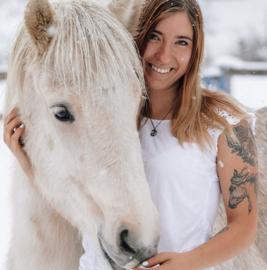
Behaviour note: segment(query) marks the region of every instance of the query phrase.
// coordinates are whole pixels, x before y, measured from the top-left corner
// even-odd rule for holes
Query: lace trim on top
[[[230,125],[235,125],[239,123],[241,119],[238,118],[223,110],[216,108],[216,110],[215,111],[221,116],[227,120]],[[216,141],[218,137],[221,134],[222,130],[223,129],[209,128],[208,129],[210,134]]]
[[[228,121],[230,125],[235,125],[240,122],[241,119],[238,118],[233,116],[229,113],[220,109],[216,109],[216,111],[219,115],[223,117]]]

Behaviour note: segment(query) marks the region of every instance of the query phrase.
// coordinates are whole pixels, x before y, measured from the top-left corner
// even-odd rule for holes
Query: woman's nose
[[[171,60],[171,47],[166,45],[162,45],[159,49],[157,53],[156,54],[156,58],[160,63],[165,64],[169,63]]]

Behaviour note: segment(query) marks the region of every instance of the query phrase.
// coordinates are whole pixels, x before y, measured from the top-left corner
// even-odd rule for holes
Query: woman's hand
[[[157,255],[153,257],[152,257],[142,264],[144,267],[149,268],[153,267],[159,264],[160,266],[154,269],[161,270],[191,270],[196,269],[193,265],[194,261],[190,257],[189,253],[184,253],[166,252],[162,252]],[[132,270],[139,270],[142,268],[135,268]]]
[[[11,112],[8,117],[4,120],[4,132],[3,139],[5,143],[17,159],[22,168],[25,173],[30,179],[32,182],[34,178],[31,164],[28,158],[19,141],[19,139],[21,135],[25,129],[25,127],[21,122],[18,116],[18,112],[19,113],[17,108],[16,108],[11,111]]]

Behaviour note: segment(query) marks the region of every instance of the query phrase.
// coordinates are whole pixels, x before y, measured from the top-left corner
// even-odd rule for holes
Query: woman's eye
[[[67,109],[66,107],[53,107],[53,112],[56,119],[63,122],[73,122],[74,120],[74,118]]]
[[[189,44],[185,41],[181,40],[182,41],[177,41],[177,44],[184,46],[188,45]]]
[[[158,40],[159,39],[158,36],[152,33],[150,37],[150,39],[154,40]]]

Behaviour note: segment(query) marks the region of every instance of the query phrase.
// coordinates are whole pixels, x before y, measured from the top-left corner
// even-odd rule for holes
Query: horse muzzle
[[[117,238],[117,242],[116,240],[117,247],[113,247],[113,246],[106,243],[104,239],[100,235],[98,236],[101,247],[105,258],[107,259],[113,270],[131,269],[139,265],[144,261],[149,258],[157,254],[157,247],[159,239],[158,237],[151,246],[140,246],[141,241],[132,237],[130,231],[125,228],[118,233]]]

